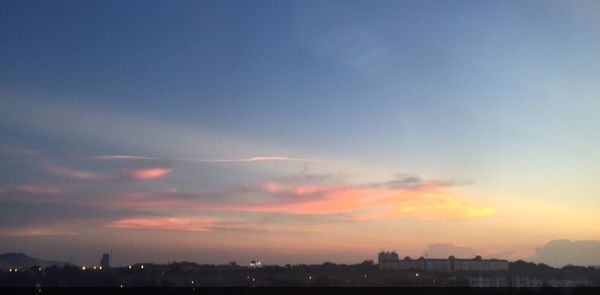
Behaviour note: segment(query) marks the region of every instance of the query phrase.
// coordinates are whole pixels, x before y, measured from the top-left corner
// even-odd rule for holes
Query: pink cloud
[[[149,168],[129,169],[123,170],[123,175],[128,178],[136,180],[150,180],[160,178],[170,173],[173,170],[168,168],[162,167],[153,167]]]
[[[221,219],[214,217],[203,216],[199,217],[136,217],[121,219],[107,223],[106,226],[111,228],[134,229],[170,230],[184,231],[201,232],[209,231],[213,229],[219,221]]]
[[[250,191],[236,191],[211,194],[198,194],[173,192],[143,193],[121,195],[112,202],[113,206],[151,210],[159,212],[166,209],[177,209],[211,211],[228,211],[278,213],[313,215],[344,214],[353,220],[363,221],[404,217],[414,217],[422,219],[451,219],[481,217],[493,214],[494,209],[478,203],[456,196],[452,190],[441,183],[426,182],[421,186],[412,186],[408,188],[394,188],[375,186],[327,185],[294,185],[268,182]],[[263,200],[256,204],[257,199]]]
[[[291,185],[287,184],[267,183],[263,186],[264,192],[272,196],[271,201],[259,204],[187,204],[192,206],[206,210],[240,211],[255,212],[278,212],[282,213],[318,215],[323,214],[349,214],[353,220],[370,220],[385,219],[410,216],[422,219],[444,219],[467,218],[486,216],[494,213],[494,209],[462,198],[456,197],[450,189],[441,183],[433,182],[425,182],[420,186],[412,186],[408,188],[396,188],[334,185]]]
[[[0,187],[0,195],[6,193],[6,189],[1,186]]]
[[[278,184],[273,182],[266,182],[263,186],[264,189],[269,192],[273,193],[278,191],[282,188],[281,185]]]

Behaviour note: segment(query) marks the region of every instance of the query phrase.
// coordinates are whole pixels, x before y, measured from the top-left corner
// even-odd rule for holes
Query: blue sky
[[[521,227],[522,234],[540,233],[528,240],[485,244],[465,235],[440,241],[411,231],[405,234],[410,244],[403,250],[416,255],[430,243],[447,242],[484,249],[484,253],[513,253],[511,257],[528,257],[523,253],[553,239],[600,239],[598,232],[580,224],[599,217],[597,195],[600,188],[594,176],[599,172],[598,137],[600,24],[594,14],[600,7],[595,1],[190,1],[4,1],[0,10],[0,131],[2,138],[1,191],[7,206],[31,215],[36,206],[79,206],[109,211],[101,222],[84,221],[75,229],[63,230],[57,209],[47,210],[57,226],[41,232],[46,240],[65,232],[76,241],[82,230],[98,230],[96,238],[119,237],[123,230],[139,231],[139,244],[151,242],[141,236],[155,229],[180,237],[186,235],[171,224],[144,229],[109,218],[174,215],[188,220],[200,239],[207,235],[223,235],[225,240],[243,236],[220,231],[213,218],[231,225],[233,221],[254,224],[281,209],[293,219],[288,228],[304,230],[312,226],[294,218],[316,218],[322,232],[339,231],[338,242],[364,239],[349,232],[365,214],[352,215],[352,222],[330,221],[334,214],[376,209],[341,206],[329,213],[330,202],[283,209],[274,205],[285,201],[268,198],[285,190],[297,194],[300,186],[334,203],[340,190],[357,199],[388,194],[372,185],[416,177],[427,192],[432,182],[453,192],[439,192],[446,201],[455,199],[462,211],[427,213],[433,207],[401,205],[416,210],[413,217],[378,215],[378,220],[361,223],[365,228],[396,228],[411,222],[428,229],[440,224],[418,219],[434,216],[453,219],[475,210],[473,224],[499,226],[510,220],[529,223],[533,218],[523,207],[539,205],[544,217],[579,216],[578,221],[552,233],[536,223]],[[83,195],[96,195],[98,199],[134,192],[160,199],[176,191],[194,195],[214,191],[229,196],[227,205],[213,208],[202,202],[194,213],[177,208],[129,212],[130,208],[103,208]],[[371,243],[348,249],[340,260],[402,244],[381,231]],[[233,189],[265,184],[262,192],[238,197]],[[326,256],[328,246],[305,249],[316,261]],[[23,239],[7,220],[3,239]],[[108,160],[97,157],[118,155],[152,158]],[[279,240],[277,227],[264,234],[264,238]],[[72,196],[49,201],[33,194]],[[16,248],[30,250],[30,242],[19,241]],[[458,234],[470,231],[464,223],[455,229]],[[258,202],[270,206],[237,208]],[[177,195],[183,200],[204,198]]]

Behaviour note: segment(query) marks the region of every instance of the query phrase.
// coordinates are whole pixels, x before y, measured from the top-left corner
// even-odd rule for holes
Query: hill
[[[32,257],[29,256],[23,253],[5,253],[0,255],[0,269],[16,268],[25,269],[35,266],[47,267],[53,265],[63,266],[67,263],[63,262],[53,261],[48,261]]]

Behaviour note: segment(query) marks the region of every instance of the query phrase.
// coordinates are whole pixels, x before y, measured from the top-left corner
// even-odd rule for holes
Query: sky
[[[560,265],[571,263],[600,265],[600,136],[600,66],[600,3],[596,1],[79,1],[8,1],[0,3],[0,252],[24,252],[32,256],[83,264],[97,263],[104,252],[113,252],[113,263],[188,261],[215,263],[262,261],[267,264],[338,262],[353,263],[375,258],[380,250],[395,250],[402,256],[475,256],[528,260]],[[568,254],[577,252],[589,254],[585,259]]]

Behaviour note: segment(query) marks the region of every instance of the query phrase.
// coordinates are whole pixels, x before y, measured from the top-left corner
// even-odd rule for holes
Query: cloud
[[[0,187],[0,195],[1,195],[7,192],[5,188],[1,186]]]
[[[66,187],[50,184],[24,184],[15,186],[15,190],[19,192],[31,194],[35,194],[54,195],[63,193],[67,191]]]
[[[10,108],[0,108],[0,117],[2,121],[9,122],[30,130],[35,130],[49,134],[54,134],[59,129],[61,138],[69,138],[85,143],[96,143],[100,137],[106,145],[125,150],[134,150],[146,154],[173,155],[174,159],[186,159],[204,161],[222,160],[222,162],[290,161],[298,162],[317,161],[313,159],[305,159],[279,156],[294,154],[288,150],[280,147],[271,146],[230,135],[216,133],[206,129],[195,127],[191,128],[182,124],[135,116],[121,113],[117,110],[103,110],[83,105],[71,104],[50,103],[46,100],[37,100],[29,98],[8,97],[6,103]],[[221,155],[257,155],[261,153],[278,156],[227,158],[217,159]],[[199,155],[208,158],[204,159],[198,159]]]
[[[176,191],[152,192],[144,192],[121,194],[111,197],[115,200],[109,204],[125,208],[143,208],[147,210],[183,210],[224,211],[313,215],[344,214],[351,220],[360,221],[386,219],[402,217],[413,217],[423,219],[446,219],[469,218],[486,216],[494,213],[494,209],[453,195],[449,188],[427,181],[421,186],[408,189],[338,184],[295,184],[269,181],[259,185],[246,187],[242,189],[210,193],[189,193]]]
[[[169,208],[184,208],[190,205],[189,199],[179,196],[177,192],[130,192],[128,193],[121,193],[103,197],[101,201],[95,203],[95,205],[102,207],[123,208],[129,208],[147,210],[159,210]]]
[[[136,209],[114,208],[104,208],[90,204],[68,203],[74,201],[73,198],[66,197],[64,202],[23,202],[21,197],[16,201],[5,200],[0,201],[0,230],[7,234],[12,233],[12,234],[29,232],[33,233],[38,232],[58,232],[62,231],[75,232],[79,229],[89,226],[95,226],[106,222],[112,220],[122,219],[139,213]],[[150,213],[144,213],[147,215],[153,215]],[[79,199],[75,202],[82,202]]]
[[[536,253],[532,260],[538,262],[545,263],[557,267],[561,267],[569,264],[586,266],[591,265],[600,265],[600,241],[594,240],[581,240],[577,241],[565,240],[554,240],[550,241],[542,247],[536,249]]]
[[[17,146],[19,147],[0,147],[0,154],[2,153],[14,156],[22,156],[28,162],[41,171],[61,177],[82,180],[96,180],[109,178],[111,177],[94,172],[70,167],[58,164],[52,160],[43,152],[38,150],[30,149]]]
[[[194,232],[204,232],[212,230],[220,219],[215,217],[204,216],[186,217],[156,217],[152,216],[150,217],[134,217],[121,219],[109,222],[105,225],[110,228],[133,229],[164,230],[189,231]]]
[[[83,180],[98,180],[110,178],[108,176],[89,171],[72,168],[63,166],[48,162],[47,162],[41,166],[46,172],[60,176],[68,178]]]
[[[433,243],[435,244],[430,244],[424,252],[424,255],[430,258],[446,258],[450,256],[454,256],[458,258],[472,258],[478,255],[482,255],[481,251],[469,247],[463,246],[459,246],[449,243]]]
[[[9,155],[13,158],[19,156],[20,165],[22,170],[26,164],[28,164],[40,171],[53,175],[65,178],[81,180],[94,180],[109,179],[109,176],[86,170],[74,168],[55,163],[43,151],[21,147],[19,146],[15,147],[11,146],[7,147],[0,147],[0,154],[5,154]],[[40,193],[42,188],[39,184],[37,188],[24,186],[16,187],[19,191],[24,192],[28,191],[32,193]],[[46,194],[56,190],[51,188],[49,185],[45,185]]]
[[[263,204],[237,204],[225,205],[221,209],[262,212],[284,212],[296,214],[322,214],[351,213],[354,220],[369,220],[384,219],[409,216],[427,219],[466,218],[484,216],[493,214],[494,210],[488,207],[454,197],[445,186],[432,182],[424,182],[418,186],[413,186],[409,189],[366,186],[352,186],[340,184],[331,184],[297,185],[272,182],[268,182],[263,185],[264,191],[271,194],[272,200]]]
[[[185,158],[175,159],[174,161],[188,162],[207,163],[237,163],[260,162],[275,162],[279,161],[290,162],[326,162],[328,161],[317,159],[303,158],[299,158],[283,156],[254,156],[256,157],[238,158],[213,158],[215,159],[207,158]],[[152,157],[135,155],[104,155],[95,157],[93,158],[104,160],[167,160],[172,161],[172,159],[168,159],[156,157]]]
[[[77,235],[78,233],[76,232],[53,227],[35,226],[27,226],[25,227],[4,228],[0,228],[0,236],[15,236],[28,237],[51,236],[64,236]]]
[[[94,158],[105,160],[159,160],[159,158],[153,157],[140,156],[132,155],[105,155],[101,156],[98,156]]]
[[[474,181],[467,181],[445,180],[427,180],[420,177],[416,175],[406,174],[397,174],[395,179],[383,183],[375,184],[373,186],[396,188],[403,189],[410,189],[415,188],[417,189],[428,186],[443,187],[451,187],[461,185],[472,184]]]
[[[239,158],[233,158],[211,159],[196,159],[192,158],[188,159],[177,159],[180,161],[194,162],[217,163],[235,163],[258,162],[280,161],[293,162],[326,162],[325,160],[304,158],[297,158],[282,156],[255,156],[257,157]]]
[[[172,169],[164,167],[152,167],[148,168],[142,168],[128,169],[124,169],[122,173],[125,178],[136,180],[150,180],[160,178],[170,173]]]
[[[160,178],[172,172],[171,168],[158,166],[141,168],[126,168],[122,169],[121,173],[112,175],[94,172],[88,170],[78,169],[57,164],[45,158],[42,157],[37,160],[37,165],[44,171],[51,174],[66,178],[90,181],[97,181],[101,180],[105,181],[118,180],[134,180],[138,181],[149,180]],[[98,156],[104,159],[110,160],[139,159],[152,159],[148,157],[144,158],[140,156],[120,155],[115,155],[111,156]]]
[[[2,145],[4,146],[0,146],[0,154],[4,154],[11,155],[29,157],[34,157],[39,156],[43,154],[44,153],[40,151],[35,149],[26,148],[21,146],[15,145]]]

